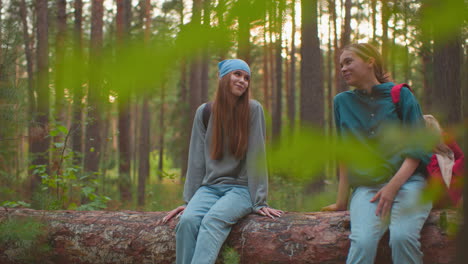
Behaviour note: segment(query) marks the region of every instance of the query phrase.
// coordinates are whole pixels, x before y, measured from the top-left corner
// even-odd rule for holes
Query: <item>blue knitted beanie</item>
[[[227,74],[235,70],[242,70],[246,72],[250,75],[251,74],[250,69],[247,63],[244,61],[240,59],[228,59],[222,61],[218,63],[219,75],[219,79],[220,79]]]

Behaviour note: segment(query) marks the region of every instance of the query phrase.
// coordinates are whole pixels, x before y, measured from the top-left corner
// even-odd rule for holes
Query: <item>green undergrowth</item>
[[[51,247],[48,242],[46,225],[32,218],[17,218],[9,217],[0,222],[0,250],[4,251],[4,255],[11,259],[14,259],[20,263],[37,263],[37,260],[42,259],[47,256],[50,251]]]

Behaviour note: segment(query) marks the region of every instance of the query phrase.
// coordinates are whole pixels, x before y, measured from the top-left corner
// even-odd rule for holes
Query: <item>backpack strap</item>
[[[207,102],[204,107],[203,110],[202,116],[203,118],[203,122],[205,129],[206,130],[208,126],[209,119],[210,119],[212,104],[212,102]]]
[[[407,87],[411,92],[413,92],[409,85],[404,83],[403,84],[399,84],[394,86],[391,88],[391,92],[392,102],[395,104],[398,116],[401,121],[402,118],[402,114],[400,104],[400,98],[401,90],[403,87]]]

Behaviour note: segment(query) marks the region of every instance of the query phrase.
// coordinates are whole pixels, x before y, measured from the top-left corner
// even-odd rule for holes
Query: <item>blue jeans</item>
[[[420,249],[420,232],[429,214],[432,207],[432,203],[421,203],[420,199],[420,195],[426,183],[425,177],[417,174],[410,177],[407,182],[403,184],[394,200],[391,210],[389,221],[382,221],[379,216],[374,215],[379,201],[373,203],[369,202],[374,195],[380,190],[383,185],[374,187],[357,187],[352,195],[350,206],[351,230],[350,241],[351,239],[351,245],[347,260],[348,264],[364,263],[373,264],[375,258],[378,244],[381,238],[388,228],[390,231],[390,239],[389,243],[392,250],[392,259],[394,264],[399,263],[409,264],[414,263],[422,263],[422,253]]]
[[[193,264],[215,263],[220,249],[230,232],[232,226],[241,218],[252,212],[252,203],[249,191],[246,186],[232,185],[213,185],[209,186],[203,186],[199,188],[188,204],[181,217],[176,229],[176,264]]]

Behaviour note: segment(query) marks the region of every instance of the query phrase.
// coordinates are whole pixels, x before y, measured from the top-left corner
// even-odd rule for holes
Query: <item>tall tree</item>
[[[130,115],[131,110],[130,103],[131,94],[130,93],[131,87],[124,87],[118,91],[118,126],[119,134],[118,132],[119,154],[119,187],[121,200],[128,202],[132,200],[131,183],[130,173],[131,163],[131,148],[130,143],[131,137],[130,128],[131,130]],[[122,55],[122,50],[130,34],[130,22],[131,0],[117,0],[117,17],[116,21],[117,35],[117,46],[120,51],[118,54]],[[124,86],[131,85],[128,81]],[[121,58],[117,58],[118,61]]]
[[[33,56],[31,48],[30,38],[28,26],[27,15],[27,8],[25,0],[20,0],[19,4],[20,12],[20,16],[22,23],[24,47],[25,54],[26,60],[26,64],[28,79],[28,102],[29,108],[28,110],[29,118],[32,119],[36,110],[36,99],[34,95],[33,71]],[[31,123],[29,128],[33,128],[33,123]]]
[[[65,47],[66,49],[65,43],[67,27],[66,0],[56,0],[56,24],[57,28],[55,42],[55,81],[54,85],[55,89],[55,100],[54,118],[57,125],[64,125],[65,114],[64,80],[64,75]],[[52,168],[59,173],[61,151],[58,149],[52,152]],[[53,138],[55,143],[61,143],[64,139],[64,135],[58,135]]]
[[[208,101],[208,92],[209,70],[209,63],[210,65],[209,56],[209,47],[204,47],[201,54],[202,58],[201,59],[201,91],[200,98],[201,102],[205,102]],[[210,28],[211,1],[209,0],[203,0],[203,26],[205,29]]]
[[[82,102],[83,98],[83,62],[82,64],[83,56],[83,36],[82,23],[83,19],[82,14],[83,4],[83,0],[74,0],[74,20],[73,39],[74,43],[73,52],[76,76],[73,83],[73,96],[72,117],[71,121],[72,135],[72,149],[75,154],[73,161],[75,165],[81,165],[82,161],[81,154],[83,153],[82,140],[82,116],[83,106]]]
[[[2,16],[3,4],[2,0],[0,0],[0,33],[0,43],[3,43],[3,39],[2,30],[3,32],[2,25],[3,27],[2,20]],[[0,49],[0,79],[4,72],[3,67],[4,61],[3,63],[2,52],[3,52],[1,46]]]
[[[461,35],[457,35],[447,39],[442,39],[435,37],[434,42],[434,87],[438,87],[438,89],[432,89],[432,97],[433,111],[439,114],[438,116],[445,118],[445,122],[450,125],[454,125],[460,123],[462,120],[462,84],[461,80],[462,76],[462,56]]]
[[[179,110],[181,114],[182,118],[180,120],[181,134],[180,139],[181,137],[180,160],[181,173],[180,177],[181,179],[185,178],[186,173],[187,169],[188,155],[189,146],[190,130],[191,130],[190,123],[190,106],[187,83],[188,73],[188,67],[189,67],[187,58],[183,56],[180,61],[180,73],[179,90],[179,94],[178,101],[180,106]],[[184,1],[178,0],[176,6],[177,12],[179,15],[179,24],[180,26],[184,25]],[[219,5],[223,2],[221,1],[217,4]]]
[[[164,123],[165,115],[165,104],[166,92],[165,83],[163,83],[161,88],[160,95],[160,105],[159,126],[160,133],[159,138],[159,153],[158,172],[158,176],[161,181],[162,179],[164,168],[164,163],[163,165],[164,157],[164,150],[165,128],[165,121]]]
[[[389,4],[390,0],[381,0],[381,15],[382,35],[382,55],[383,63],[384,65],[388,65],[389,44],[388,38],[388,31],[389,25],[388,27],[389,20],[391,16],[391,10]]]
[[[276,34],[275,43],[275,69],[276,83],[275,87],[276,89],[275,93],[274,102],[272,124],[272,130],[273,137],[277,137],[281,135],[282,119],[282,102],[283,98],[282,94],[283,86],[282,81],[283,83],[283,73],[282,66],[283,62],[282,55],[282,37],[283,15],[285,8],[285,0],[276,1],[276,5],[273,13],[275,18],[274,21],[274,30]]]
[[[237,12],[238,26],[237,36],[238,44],[237,57],[246,61],[249,65],[251,61],[250,54],[250,25],[251,21],[250,12]],[[249,10],[251,7],[251,0],[238,0],[238,4],[237,6],[238,10]]]
[[[264,71],[263,78],[262,86],[263,94],[263,105],[268,112],[271,108],[270,107],[270,94],[271,86],[269,77],[271,73],[269,62],[269,43],[267,37],[267,30],[268,32],[267,25],[267,17],[268,15],[266,11],[264,13],[264,22],[262,32],[263,30],[263,73]]]
[[[296,45],[295,39],[296,33],[296,12],[295,7],[296,1],[292,0],[291,3],[291,19],[290,17],[292,23],[291,38],[290,63],[289,78],[289,84],[288,86],[289,90],[287,100],[287,105],[288,113],[287,111],[290,127],[294,127],[296,112],[296,49],[295,45]]]
[[[217,20],[217,24],[219,29],[226,32],[228,29],[227,20],[226,22],[225,15],[226,15],[228,6],[227,5],[228,0],[218,0],[217,3],[218,3],[215,8],[215,11]],[[219,47],[219,56],[218,60],[220,61],[225,59],[228,51],[228,47],[226,44],[225,46]],[[210,0],[205,0],[208,1]]]
[[[372,44],[374,44],[374,46],[377,42],[377,37],[376,33],[377,29],[377,0],[370,0],[371,4],[371,9],[372,27]]]
[[[327,99],[327,104],[326,109],[328,109],[327,113],[328,113],[327,117],[328,121],[328,130],[331,135],[333,127],[333,100],[335,93],[333,84],[334,54],[332,46],[332,23],[329,23],[328,28],[328,40],[327,47],[328,45],[327,66],[327,74],[326,72],[327,80],[327,92],[328,90]],[[334,10],[334,3],[332,0],[328,0],[328,12],[331,14]]]
[[[100,123],[101,119],[100,113],[101,107],[100,108],[102,90],[102,58],[101,60],[103,44],[103,0],[92,0],[91,21],[90,56],[90,72],[88,94],[88,113],[86,125],[86,131],[84,157],[84,170],[94,176],[99,171],[99,167],[101,147]]]
[[[352,5],[351,0],[345,0],[344,6],[345,10],[345,14],[344,21],[342,27],[342,32],[340,42],[340,46],[339,50],[342,50],[346,45],[350,44],[351,30],[351,11]],[[339,65],[339,57],[341,53],[336,51],[336,59],[335,64],[336,62],[335,80],[336,86],[337,91],[344,91],[348,89],[347,85],[341,77]]]
[[[36,12],[37,20],[36,24],[37,36],[37,46],[36,50],[37,60],[37,82],[36,86],[37,100],[37,107],[36,118],[34,119],[36,131],[39,135],[36,140],[32,140],[30,150],[33,156],[32,165],[45,165],[48,171],[49,163],[49,152],[48,152],[50,141],[48,136],[49,116],[49,78],[48,73],[49,63],[48,50],[49,52],[48,37],[48,11],[47,0],[36,0]],[[41,180],[40,176],[38,175],[32,178],[32,191],[35,191]]]
[[[55,68],[56,72],[55,73],[55,119],[59,122],[63,121],[64,117],[64,107],[65,103],[64,96],[64,65],[65,47],[65,43],[67,27],[66,0],[56,0],[57,15],[56,19],[57,26],[56,39],[56,43],[55,50],[56,48]]]
[[[300,113],[301,123],[304,125],[313,125],[321,127],[323,126],[324,116],[324,107],[323,103],[324,99],[323,92],[323,88],[320,44],[318,36],[317,13],[317,0],[301,0],[302,26],[301,33],[302,37],[301,48],[301,88]]]
[[[342,85],[345,85],[344,81],[341,77],[341,72],[339,60],[341,48],[340,49],[338,34],[338,19],[336,9],[337,3],[336,5],[336,0],[330,0],[329,6],[330,8],[330,13],[333,23],[333,36],[334,58],[334,89],[335,93],[342,90],[341,89]]]
[[[201,61],[200,52],[196,51],[194,55],[192,56],[190,64],[190,75],[189,80],[190,80],[188,93],[190,119],[187,123],[192,125],[196,110],[201,103]],[[202,0],[194,0],[192,8],[192,16],[190,24],[194,30],[200,29],[201,24],[201,20]],[[184,150],[182,177],[185,177],[185,173],[187,168],[188,154],[188,145],[190,134],[186,135],[187,144],[184,145]]]
[[[436,113],[446,125],[454,125],[462,122],[462,74],[463,70],[462,31],[465,21],[456,15],[452,18],[452,13],[458,11],[461,15],[466,8],[463,0],[456,0],[448,2],[434,1],[429,0],[423,2],[422,19],[426,22],[423,26],[424,32],[431,31],[433,42],[433,71],[434,89],[431,90],[432,112]],[[452,19],[450,24],[439,23],[442,19]]]
[[[150,132],[151,122],[149,104],[149,89],[145,89],[142,95],[143,104],[141,110],[140,136],[139,155],[138,180],[138,188],[137,201],[139,206],[143,206],[145,204],[146,182],[150,174],[150,163],[149,159],[151,147],[150,138]],[[150,0],[140,0],[141,12],[141,23],[144,27],[144,38],[145,48],[147,48],[149,44],[151,31],[151,4]]]

